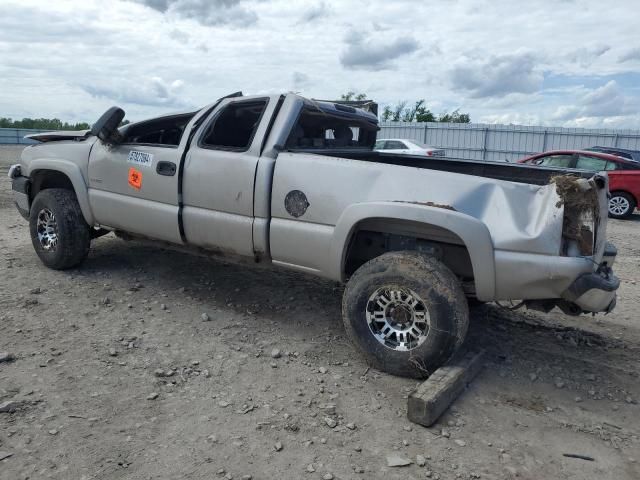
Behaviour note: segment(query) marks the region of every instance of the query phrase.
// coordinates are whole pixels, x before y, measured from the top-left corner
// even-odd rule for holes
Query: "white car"
[[[445,151],[442,149],[435,148],[414,140],[400,139],[380,139],[376,141],[374,148],[377,151],[392,153],[411,155],[441,156],[445,156]]]

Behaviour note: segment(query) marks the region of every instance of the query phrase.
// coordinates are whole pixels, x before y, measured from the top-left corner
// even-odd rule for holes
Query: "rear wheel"
[[[467,301],[469,309],[479,308],[484,306],[488,302],[478,300],[477,298],[473,297],[467,297]]]
[[[348,282],[343,299],[343,319],[348,336],[370,364],[379,369],[395,375],[419,378],[427,376],[447,361],[461,345],[466,335],[469,315],[467,303],[459,281],[447,267],[434,258],[415,252],[407,251],[386,253],[368,262],[358,269]]]
[[[609,216],[613,218],[622,219],[627,218],[632,215],[636,207],[635,199],[630,195],[624,192],[612,192],[609,200],[608,207]]]
[[[81,263],[87,256],[90,245],[90,228],[84,219],[74,192],[70,190],[53,188],[40,191],[36,196],[31,207],[29,220],[32,243],[39,258],[49,268],[60,270],[73,267]]]

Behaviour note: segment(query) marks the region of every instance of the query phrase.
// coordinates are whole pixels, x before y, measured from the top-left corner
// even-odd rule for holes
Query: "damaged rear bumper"
[[[576,305],[584,312],[602,312],[609,313],[615,307],[616,301],[616,292],[619,287],[620,281],[613,273],[610,267],[604,264],[595,272],[582,274],[562,294],[563,299]]]
[[[573,280],[560,290],[558,297],[553,298],[549,297],[545,298],[525,300],[524,303],[529,309],[541,311],[547,313],[557,307],[567,314],[572,315],[580,315],[586,313],[610,313],[616,305],[616,294],[620,281],[613,272],[612,267],[617,254],[617,249],[613,244],[606,242],[601,262],[596,270],[583,272],[576,275]]]

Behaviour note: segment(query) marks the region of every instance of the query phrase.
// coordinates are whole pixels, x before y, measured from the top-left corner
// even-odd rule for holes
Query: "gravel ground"
[[[95,241],[87,262],[79,269],[60,273],[44,268],[31,248],[27,225],[13,207],[5,171],[20,149],[0,147],[0,326],[0,352],[10,352],[16,359],[0,363],[0,407],[14,412],[0,412],[0,479],[242,479],[373,479],[640,479],[640,331],[637,320],[639,301],[640,215],[629,221],[610,221],[610,236],[619,248],[616,270],[622,281],[617,309],[608,316],[570,318],[560,313],[511,312],[492,305],[473,310],[469,344],[488,349],[488,367],[433,428],[418,427],[406,420],[406,398],[417,383],[369,369],[345,338],[340,317],[341,286],[281,270],[252,269],[122,241],[110,235]],[[405,467],[387,467],[387,457],[395,455],[413,462]],[[565,457],[564,453],[587,456],[593,460]]]

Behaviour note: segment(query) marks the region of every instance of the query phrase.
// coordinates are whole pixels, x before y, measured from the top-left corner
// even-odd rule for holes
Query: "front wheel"
[[[609,200],[608,207],[609,216],[613,218],[622,219],[630,217],[633,213],[636,207],[635,199],[630,195],[624,192],[612,192]]]
[[[399,376],[424,378],[450,359],[463,342],[468,328],[469,312],[464,293],[456,276],[443,264],[434,258],[415,252],[406,251],[386,253],[368,262],[358,269],[348,282],[343,299],[343,319],[348,336],[369,363],[380,370]]]
[[[32,243],[39,258],[47,267],[58,270],[67,269],[78,265],[86,258],[90,245],[90,228],[85,221],[74,192],[69,190],[53,188],[40,191],[36,196],[31,207],[29,220]]]

